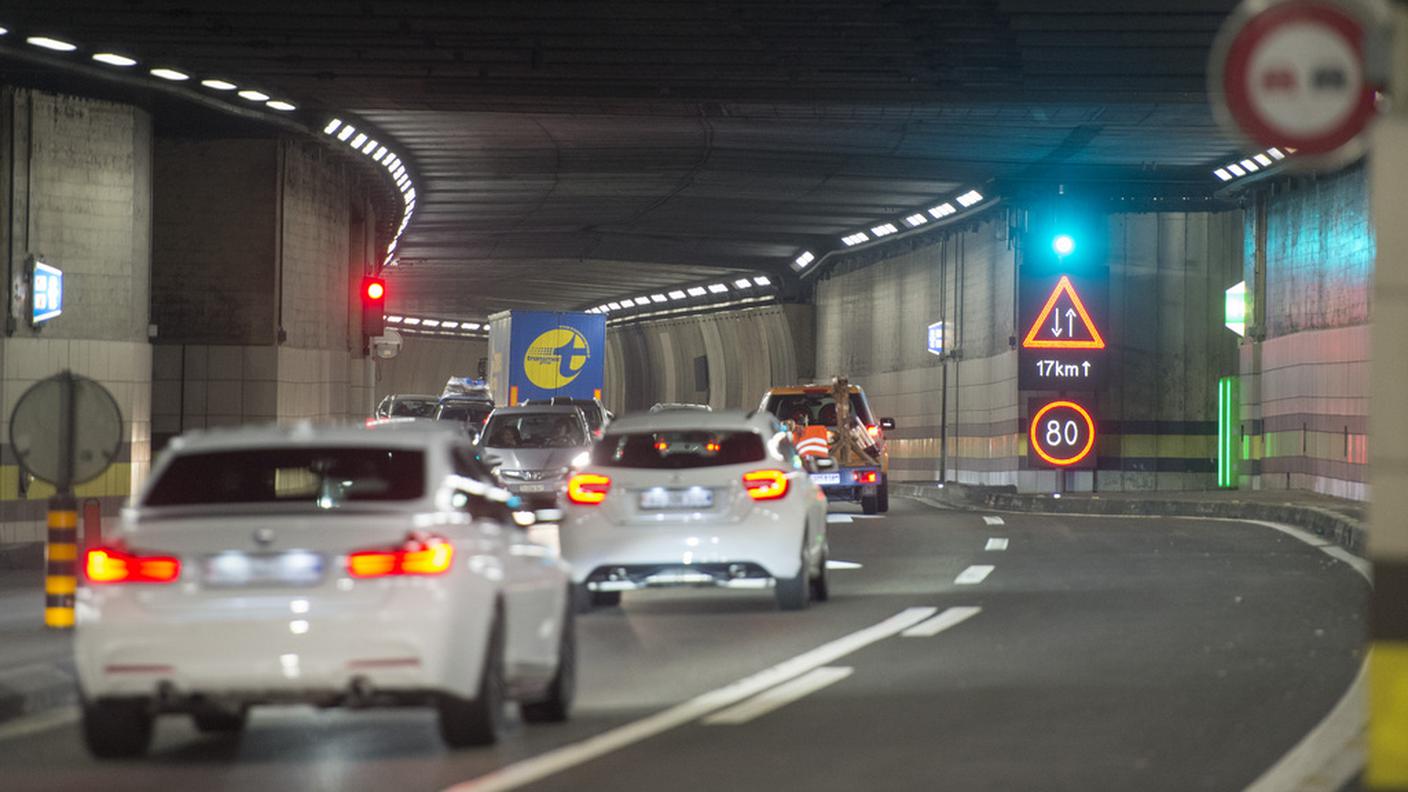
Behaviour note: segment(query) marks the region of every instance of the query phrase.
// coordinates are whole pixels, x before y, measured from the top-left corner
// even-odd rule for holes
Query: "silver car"
[[[549,406],[498,407],[489,417],[480,438],[481,457],[493,470],[502,486],[521,498],[528,508],[549,508],[554,506],[569,474],[584,462],[591,443],[591,432],[580,408],[573,406]]]

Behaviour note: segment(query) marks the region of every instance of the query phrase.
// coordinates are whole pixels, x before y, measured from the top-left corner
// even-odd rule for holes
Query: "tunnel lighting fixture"
[[[273,100],[266,103],[266,106],[274,110],[284,112],[289,112],[297,109],[296,106],[288,102],[281,100]]]
[[[897,229],[895,225],[891,223],[885,223],[872,228],[871,233],[877,238],[883,237],[897,232]]]
[[[404,324],[413,326],[420,325],[422,320],[420,318],[412,317],[408,317],[404,319]]]
[[[109,65],[119,67],[129,67],[134,66],[138,63],[135,59],[119,54],[108,52],[102,52],[92,55],[92,60]]]
[[[848,246],[853,246],[869,240],[869,237],[863,232],[856,232],[856,233],[843,237],[841,241]]]
[[[915,213],[905,218],[904,222],[911,227],[915,227],[927,223],[928,219],[921,213]]]
[[[442,323],[438,320],[432,319],[422,319],[421,325],[425,327],[439,327]]]
[[[1267,150],[1267,153],[1275,160],[1282,160],[1287,155],[1279,149],[1274,147]]]
[[[76,50],[77,46],[71,43],[51,37],[43,36],[33,36],[26,39],[27,43],[34,46],[58,52],[71,52]]]
[[[770,278],[766,276],[758,276],[753,278],[754,285],[761,287],[769,286],[773,283]]]
[[[202,86],[215,90],[222,91],[232,91],[237,89],[237,85],[228,81],[220,79],[206,79],[201,82]],[[335,118],[330,124],[331,129],[325,129],[325,133],[331,134],[341,122]]]
[[[6,35],[10,32],[7,28],[1,27],[0,28],[0,36]]]
[[[622,308],[628,308],[635,307],[636,303],[634,299],[627,298],[621,300],[620,304]]]
[[[1244,159],[1239,163],[1247,172],[1255,172],[1261,169],[1260,167],[1250,159]]]
[[[1247,175],[1247,172],[1241,168],[1238,164],[1233,163],[1226,166],[1229,171],[1236,177],[1241,177]]]
[[[459,327],[460,323],[456,321],[441,321],[441,327],[447,329],[454,329]]]
[[[1264,167],[1270,167],[1273,163],[1272,159],[1265,153],[1257,153],[1253,158],[1258,164]]]
[[[957,201],[965,208],[970,207],[982,201],[983,197],[977,190],[971,190],[957,197]]]
[[[270,98],[268,95],[256,90],[249,89],[239,91],[237,95],[240,97],[253,102],[267,102]]]
[[[621,304],[617,302],[610,302],[607,304],[609,310],[613,311],[617,311],[621,309]]]
[[[815,256],[809,251],[805,251],[794,259],[795,264],[800,268],[804,268],[815,260]]]
[[[706,289],[699,287],[692,287],[687,290],[688,295],[692,297],[698,297],[703,296],[707,293]]]
[[[166,80],[176,82],[181,82],[190,79],[189,75],[178,70],[163,67],[150,70],[150,74],[156,77]]]
[[[750,288],[752,284],[750,280],[746,278],[742,278],[734,281],[734,287],[741,290]]]
[[[950,203],[946,202],[929,209],[928,212],[933,218],[938,219],[954,214],[958,211]]]
[[[330,120],[324,128],[323,132],[328,135],[335,134],[342,125],[342,120],[335,118]]]
[[[722,283],[716,283],[708,286],[707,288],[710,293],[716,294],[725,293],[729,290],[727,285]]]
[[[358,133],[350,142],[350,146],[355,149],[363,146],[369,138],[365,133]]]
[[[373,162],[379,163],[383,160],[387,153],[387,149],[383,146],[372,155]]]
[[[468,323],[468,322],[461,325],[462,329],[473,330],[479,330],[481,327],[481,325],[477,323]]]
[[[379,147],[379,142],[374,139],[370,139],[361,149],[362,154],[370,154]]]
[[[650,296],[651,303],[664,303],[668,301],[668,299],[665,294],[654,294]]]
[[[386,322],[391,323],[400,323],[404,317],[397,315],[388,315],[384,317]]]
[[[1234,178],[1225,168],[1219,168],[1214,171],[1214,175],[1222,181],[1225,182],[1230,181]]]
[[[350,124],[343,127],[337,135],[337,140],[346,142],[357,130]]]
[[[675,301],[686,299],[686,292],[682,290],[671,290],[667,295],[670,300]]]

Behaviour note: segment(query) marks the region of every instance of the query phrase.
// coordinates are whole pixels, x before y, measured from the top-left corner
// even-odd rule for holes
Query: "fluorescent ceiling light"
[[[753,285],[750,280],[746,278],[742,278],[733,282],[736,289],[745,289],[749,288]]]
[[[413,317],[409,317],[404,319],[404,323],[408,325],[418,325],[421,323],[421,319]]]
[[[759,276],[752,279],[756,286],[768,286],[772,284],[770,278],[766,276]]]
[[[354,148],[360,148],[368,140],[368,136],[364,133],[358,133],[350,142],[350,146]]]
[[[441,324],[442,328],[450,329],[454,329],[459,327],[460,323],[456,321],[443,321]]]
[[[621,304],[617,302],[608,302],[608,309],[612,311],[617,311],[621,309]]]
[[[937,220],[956,213],[957,210],[950,203],[945,202],[928,210],[929,214]]]
[[[356,131],[355,127],[349,124],[349,125],[344,126],[337,136],[339,141],[347,141]]]
[[[1257,163],[1264,167],[1270,167],[1273,163],[1270,157],[1263,153],[1257,153],[1253,158]]]
[[[361,149],[363,154],[371,154],[379,145],[378,140],[372,139],[367,142]]]
[[[897,227],[890,223],[885,223],[872,228],[871,233],[877,238],[892,234],[897,232]]]
[[[688,295],[692,297],[696,297],[703,296],[707,293],[705,288],[700,287],[692,287],[687,290]]]
[[[136,65],[137,61],[135,59],[115,53],[105,52],[93,54],[92,60],[109,65],[120,67],[130,67]]]
[[[201,82],[202,86],[215,90],[224,91],[230,91],[234,90],[239,86],[225,80],[217,79],[206,79]],[[341,123],[339,119],[333,119],[330,123],[328,128],[323,131],[328,134],[332,134]]]
[[[649,299],[654,303],[662,303],[667,302],[667,298],[665,294],[652,294]]]
[[[725,293],[729,290],[727,285],[722,283],[716,283],[708,286],[707,288],[709,292],[714,294]]]
[[[428,327],[437,327],[441,324],[439,320],[429,319],[425,319],[422,323],[423,326]]]
[[[1270,156],[1276,160],[1280,160],[1284,158],[1286,154],[1274,147],[1267,150],[1267,152]]]
[[[285,112],[296,110],[296,106],[288,102],[281,100],[273,100],[266,103],[266,106],[274,110]]]
[[[983,200],[983,196],[976,190],[971,190],[957,198],[958,202],[965,208],[969,207]]]
[[[1240,162],[1240,165],[1249,172],[1255,172],[1261,168],[1250,159],[1245,159]]]
[[[667,293],[670,300],[675,301],[685,299],[687,295],[683,290],[673,290]]]
[[[50,37],[42,36],[33,36],[26,39],[28,44],[53,51],[64,52],[71,52],[76,50],[77,46],[71,43]]]
[[[634,299],[627,298],[620,301],[620,305],[624,308],[634,307],[636,304]]]
[[[155,68],[150,71],[150,74],[156,77],[170,81],[174,81],[178,82],[190,79],[189,75],[177,70],[166,68]]]
[[[7,28],[1,27],[0,28],[0,36],[6,35],[10,32]]]
[[[856,232],[856,233],[843,237],[841,241],[848,246],[853,246],[866,241],[870,238],[863,232]]]
[[[1236,177],[1241,177],[1246,175],[1246,172],[1237,164],[1233,163],[1226,166],[1229,171]]]
[[[1226,169],[1220,168],[1214,171],[1214,175],[1222,181],[1225,182],[1232,180],[1233,177]]]
[[[916,226],[924,224],[928,222],[928,219],[921,213],[915,213],[905,218],[906,223],[911,226]]]
[[[386,322],[395,323],[400,323],[404,317],[397,315],[389,315],[384,317]]]
[[[466,322],[461,324],[461,329],[468,330],[477,330],[480,328],[480,324],[474,323]]]
[[[815,260],[815,256],[809,251],[805,251],[794,260],[798,267],[805,267]]]
[[[373,161],[379,163],[381,162],[388,152],[385,146],[381,146],[372,157]]]
[[[247,100],[257,102],[267,102],[270,98],[268,95],[256,90],[249,89],[239,91],[237,95]]]

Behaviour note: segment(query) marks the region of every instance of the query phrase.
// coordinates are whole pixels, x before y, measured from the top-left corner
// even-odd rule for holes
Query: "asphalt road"
[[[1360,667],[1367,585],[1360,575],[1317,549],[1262,525],[1216,521],[991,515],[940,510],[897,498],[889,516],[868,519],[841,508],[831,528],[832,558],[861,566],[831,571],[833,600],[800,613],[778,613],[769,593],[662,592],[628,595],[624,608],[590,614],[579,621],[583,668],[578,713],[569,725],[517,727],[497,748],[454,752],[443,749],[428,711],[318,712],[298,708],[258,711],[239,740],[201,737],[181,717],[162,720],[152,755],[137,762],[98,763],[86,756],[70,716],[0,728],[0,788],[7,790],[293,789],[308,790],[439,790],[459,784],[461,792],[507,788],[649,790],[1239,790],[1273,764],[1335,705]]]

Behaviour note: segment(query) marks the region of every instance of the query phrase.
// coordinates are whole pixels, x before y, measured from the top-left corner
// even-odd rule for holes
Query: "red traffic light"
[[[363,280],[363,293],[366,299],[374,301],[380,301],[386,296],[385,281],[379,278],[368,277]]]

